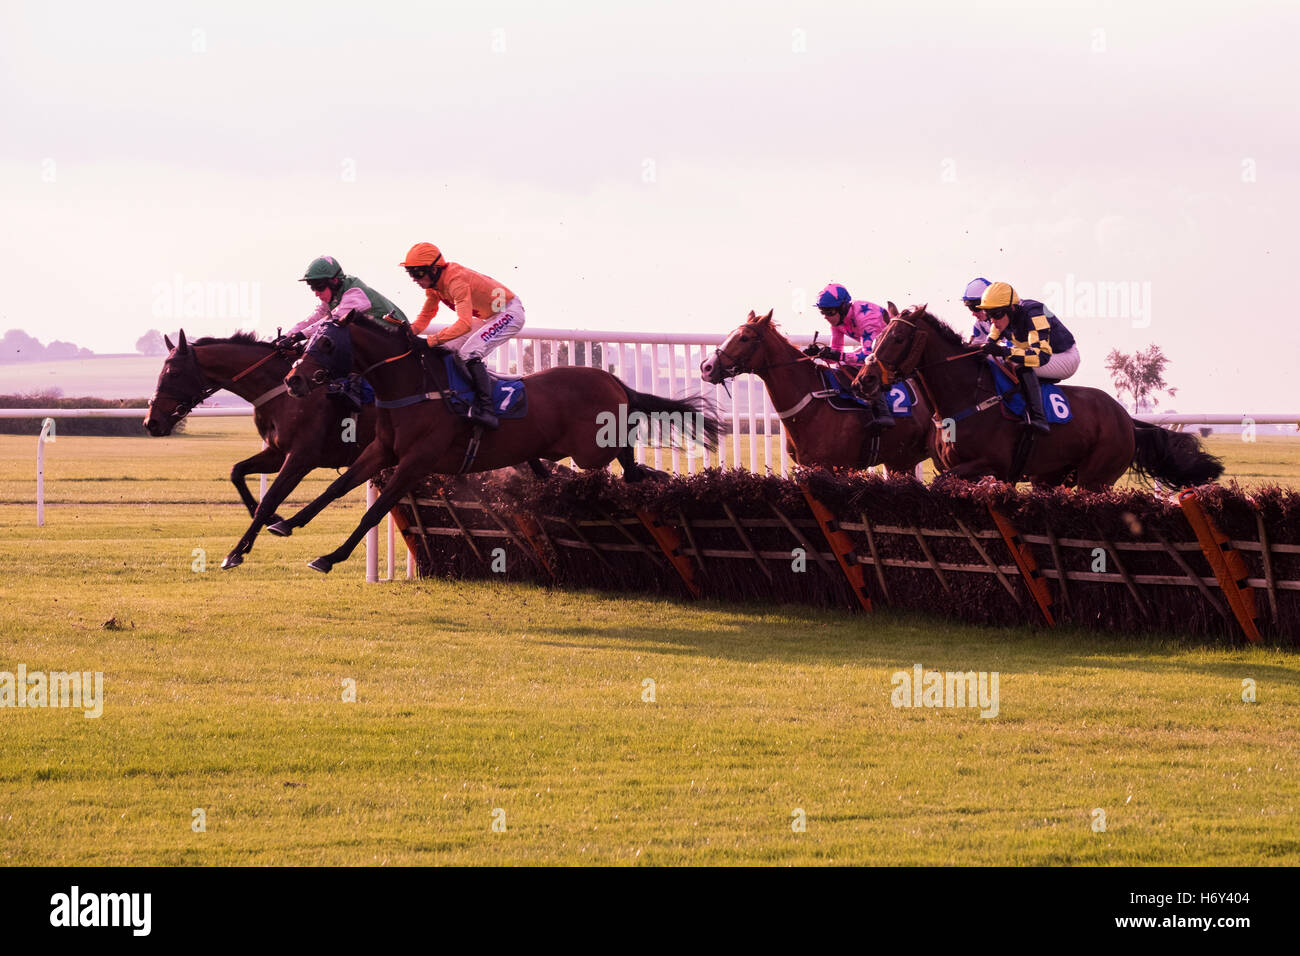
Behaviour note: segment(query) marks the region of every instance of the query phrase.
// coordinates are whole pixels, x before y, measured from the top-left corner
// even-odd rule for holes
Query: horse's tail
[[[636,391],[618,379],[627,396],[628,414],[641,411],[651,422],[660,421],[661,435],[665,437],[672,435],[679,439],[688,439],[702,445],[712,452],[718,448],[721,430],[715,410],[710,402],[702,396],[693,396],[682,399],[671,399]]]
[[[1220,459],[1206,451],[1197,437],[1189,433],[1177,432],[1144,422],[1133,421],[1136,448],[1133,469],[1142,476],[1156,479],[1168,486],[1181,488],[1198,485],[1217,480],[1225,469]]]

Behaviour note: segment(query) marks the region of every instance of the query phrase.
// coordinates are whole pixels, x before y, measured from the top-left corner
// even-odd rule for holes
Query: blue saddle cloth
[[[994,386],[1001,397],[1005,411],[1015,418],[1022,418],[1025,412],[1026,400],[1018,384],[1011,381],[995,360],[988,359],[994,378]],[[1044,411],[1049,422],[1055,424],[1065,424],[1072,420],[1072,412],[1064,392],[1058,385],[1040,382]]]
[[[826,396],[835,409],[845,411],[856,411],[870,408],[870,404],[849,390],[840,380],[832,368],[822,367],[820,371],[827,391],[835,391],[832,395]],[[889,406],[895,418],[910,418],[915,397],[909,385],[905,381],[892,385],[888,394]]]
[[[527,399],[523,379],[498,378],[494,374],[491,378],[492,384],[492,404],[494,413],[501,419],[515,419],[524,417],[527,413]],[[474,386],[462,372],[454,355],[449,353],[443,357],[449,385],[447,401],[457,413],[465,413],[473,403],[475,396]]]

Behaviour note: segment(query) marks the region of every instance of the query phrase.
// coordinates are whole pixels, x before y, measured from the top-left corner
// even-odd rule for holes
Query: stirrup
[[[479,408],[472,405],[467,414],[467,418],[474,423],[490,429],[497,429],[500,422],[499,417],[492,412],[489,408]]]

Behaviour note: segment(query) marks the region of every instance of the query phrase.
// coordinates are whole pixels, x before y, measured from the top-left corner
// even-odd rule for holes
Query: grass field
[[[247,420],[203,420],[178,440],[62,438],[47,452],[47,526],[34,527],[34,440],[0,436],[0,671],[103,671],[105,702],[98,720],[71,709],[0,709],[0,862],[7,864],[703,864],[1300,864],[1300,662],[1293,653],[1125,639],[1081,631],[959,627],[920,615],[871,615],[556,592],[534,587],[432,581],[363,585],[360,554],[325,578],[304,563],[335,546],[361,515],[358,493],[289,539],[262,538],[244,566],[227,574],[216,567],[248,522],[224,476],[232,462],[258,447]],[[891,707],[892,675],[920,663],[928,669],[998,672],[999,714],[984,720],[975,710]],[[1212,441],[1243,484],[1300,481],[1300,443],[1286,439]],[[1242,701],[1242,680],[1256,681],[1257,702]],[[333,473],[294,495],[304,504]],[[205,811],[206,832],[194,832],[195,809]],[[206,571],[195,572],[195,548],[206,552]],[[355,702],[344,702],[345,681],[355,681]]]

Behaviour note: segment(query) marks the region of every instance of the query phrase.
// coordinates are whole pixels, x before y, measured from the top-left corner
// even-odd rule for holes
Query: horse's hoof
[[[332,570],[333,563],[327,558],[322,556],[310,562],[308,566],[314,570],[327,574]]]
[[[274,523],[280,523],[284,521],[282,517],[277,514],[273,514],[268,520],[267,524]]]
[[[243,559],[242,555],[231,553],[222,562],[221,567],[224,571],[237,567],[243,563]]]
[[[292,533],[292,527],[285,521],[281,520],[267,526],[266,530],[273,535],[283,537],[289,537]]]

